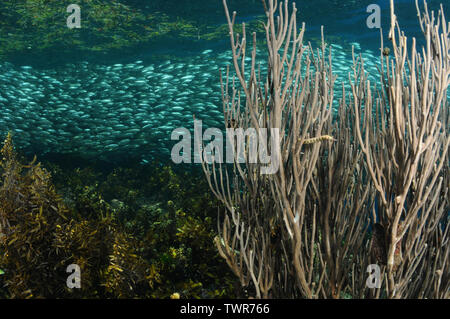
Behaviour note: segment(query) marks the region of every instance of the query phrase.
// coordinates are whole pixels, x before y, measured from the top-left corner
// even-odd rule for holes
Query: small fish
[[[305,139],[303,142],[303,144],[311,144],[324,141],[337,141],[332,136],[328,135],[322,135],[324,136],[320,136],[312,138]]]

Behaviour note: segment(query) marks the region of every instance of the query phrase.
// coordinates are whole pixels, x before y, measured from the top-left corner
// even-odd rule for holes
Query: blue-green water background
[[[230,63],[229,41],[227,37],[210,41],[194,37],[162,39],[157,42],[141,43],[131,50],[102,55],[75,51],[71,54],[56,49],[36,57],[32,54],[18,54],[0,62],[0,133],[13,132],[16,145],[27,153],[43,156],[77,156],[84,159],[99,159],[115,162],[126,160],[147,162],[157,157],[170,162],[170,149],[175,142],[170,139],[171,131],[177,127],[193,128],[192,114],[204,121],[204,127],[223,127],[218,70]],[[306,22],[306,41],[312,41],[316,48],[323,24],[327,42],[335,45],[334,50],[336,64],[334,68],[339,80],[345,79],[351,63],[351,45],[366,58],[366,66],[375,81],[380,47],[380,30],[366,27],[367,14],[366,9],[369,4],[378,4],[381,8],[381,23],[386,43],[389,24],[389,1],[362,1],[316,0],[312,1],[295,1],[298,9],[298,24]],[[178,17],[195,21],[203,25],[221,26],[226,22],[221,0],[201,1],[145,1],[130,0],[121,2],[145,12],[163,12],[174,18]],[[399,23],[406,36],[422,39],[414,0],[397,0],[395,4]],[[260,0],[229,1],[230,11],[237,11],[237,22],[250,22],[264,14]],[[440,1],[431,0],[427,2],[430,9],[438,11]],[[448,18],[450,5],[443,4]]]

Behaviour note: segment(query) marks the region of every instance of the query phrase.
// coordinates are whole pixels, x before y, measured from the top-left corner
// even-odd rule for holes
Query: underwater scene
[[[0,221],[0,299],[349,299],[450,299],[450,111],[449,106],[450,90],[450,2],[437,0],[133,0],[0,0]]]

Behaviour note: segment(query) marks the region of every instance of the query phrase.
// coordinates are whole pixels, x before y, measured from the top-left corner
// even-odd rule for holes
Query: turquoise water
[[[145,163],[155,158],[170,161],[170,149],[176,143],[169,138],[173,129],[179,127],[193,128],[193,115],[204,121],[204,127],[224,127],[219,80],[219,70],[230,64],[229,40],[225,35],[212,40],[204,39],[202,33],[198,31],[186,36],[174,36],[153,41],[144,41],[124,50],[109,51],[92,53],[81,50],[72,54],[62,52],[60,48],[51,48],[38,54],[21,50],[0,59],[0,134],[13,131],[15,144],[24,152],[41,156],[48,154],[76,155],[83,158],[116,161],[131,159]],[[377,68],[379,57],[380,30],[366,28],[366,6],[373,3],[381,6],[382,27],[385,34],[389,26],[389,1],[321,1],[296,1],[299,10],[298,22],[306,21],[306,41],[312,41],[314,49],[319,46],[320,26],[324,24],[327,43],[333,44],[334,70],[338,78],[336,85],[336,104],[341,91],[340,81],[347,78],[351,63],[351,47],[365,58],[366,71],[373,75],[369,77],[373,83],[377,82]],[[222,1],[171,1],[118,1],[138,11],[168,15],[168,21],[187,19],[198,25],[198,29],[219,27],[225,23]],[[421,38],[414,1],[396,1],[397,14],[402,29],[410,36]],[[230,1],[230,9],[238,11],[238,21],[252,22],[262,16],[261,1]],[[438,1],[428,1],[430,9],[438,9]]]

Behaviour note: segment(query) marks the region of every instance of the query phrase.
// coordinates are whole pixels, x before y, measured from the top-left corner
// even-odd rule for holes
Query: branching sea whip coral
[[[414,38],[410,58],[406,49],[406,38],[397,25],[391,0],[391,22],[392,60],[380,44],[382,87],[374,98],[361,59],[353,55],[354,64],[350,79],[351,87],[348,97],[343,87],[337,119],[332,116],[331,106],[334,98],[334,79],[331,53],[322,39],[322,48],[315,53],[311,45],[303,45],[304,24],[299,32],[296,23],[296,6],[289,15],[287,0],[283,5],[271,0],[265,2],[266,20],[267,64],[262,66],[256,63],[256,35],[253,34],[250,69],[248,73],[247,40],[244,23],[241,35],[234,32],[235,11],[231,16],[225,0],[224,5],[229,27],[235,76],[227,67],[225,80],[221,78],[225,128],[231,121],[236,128],[277,128],[281,131],[279,143],[272,144],[271,151],[279,155],[280,169],[273,175],[261,175],[260,167],[246,159],[243,164],[236,155],[232,170],[217,163],[202,164],[212,191],[226,207],[225,219],[219,224],[220,236],[215,239],[218,250],[244,286],[251,286],[256,297],[290,297],[323,298],[361,297],[443,298],[449,295],[448,264],[448,223],[445,214],[449,210],[448,195],[448,121],[447,87],[449,83],[450,65],[448,29],[441,9],[437,23],[426,7],[419,20],[427,42],[423,57],[416,51]],[[371,290],[366,287],[366,267],[375,260],[382,269],[382,289]],[[366,234],[369,228],[376,235],[371,242]]]

